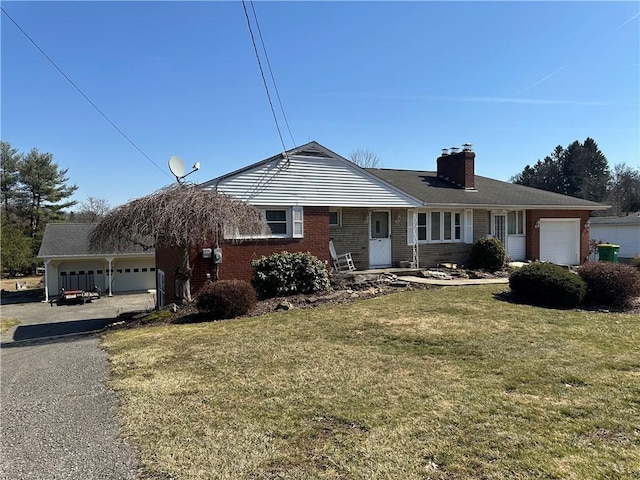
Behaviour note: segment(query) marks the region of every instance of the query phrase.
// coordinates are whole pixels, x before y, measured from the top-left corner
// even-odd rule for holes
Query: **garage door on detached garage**
[[[542,218],[539,223],[540,239],[540,260],[562,265],[579,265],[580,239],[579,231],[580,223],[580,219],[546,219]]]
[[[115,267],[114,288],[114,292],[141,291],[151,289],[155,289],[155,263],[154,259],[146,259],[144,260],[122,260],[118,261]]]

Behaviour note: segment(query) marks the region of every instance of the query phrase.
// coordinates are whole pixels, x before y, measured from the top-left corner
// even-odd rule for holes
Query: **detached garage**
[[[619,253],[619,258],[625,258],[630,259],[640,254],[640,212],[635,212],[625,216],[607,217],[592,217],[590,220],[590,237],[600,243],[605,243],[616,244],[620,246]]]
[[[45,265],[45,302],[52,296],[57,296],[61,289],[70,290],[92,290],[95,286],[111,297],[114,293],[122,293],[155,289],[155,249],[145,250],[141,247],[136,247],[127,252],[90,252],[88,248],[88,236],[91,228],[91,224],[47,224],[38,257],[43,258]]]

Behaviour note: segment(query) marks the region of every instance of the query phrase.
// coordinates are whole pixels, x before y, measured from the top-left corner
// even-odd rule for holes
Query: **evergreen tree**
[[[515,183],[595,201],[600,203],[606,198],[611,177],[607,160],[593,139],[587,138],[582,144],[576,140],[565,149],[558,145],[552,154],[537,162],[532,168],[528,164],[522,172],[514,176],[511,180]]]
[[[61,170],[53,160],[52,154],[39,152],[35,147],[24,158],[19,164],[20,186],[21,195],[20,202],[21,212],[29,223],[29,234],[33,239],[40,236],[47,222],[63,219],[62,210],[76,204],[78,202],[66,200],[78,189],[76,185],[68,185],[67,169]]]
[[[10,210],[14,210],[16,197],[18,193],[18,186],[20,181],[18,168],[23,156],[17,149],[11,147],[10,142],[0,141],[0,192],[4,213],[9,214]]]
[[[582,145],[577,140],[569,145],[562,155],[562,171],[565,182],[565,194],[597,202],[603,201],[606,197],[611,176],[606,158],[593,139],[587,138]]]
[[[31,267],[34,259],[32,253],[31,239],[25,235],[21,227],[8,221],[7,216],[3,210],[1,217],[1,243],[2,247],[1,264],[2,271],[8,270],[12,275],[19,271],[23,271]]]

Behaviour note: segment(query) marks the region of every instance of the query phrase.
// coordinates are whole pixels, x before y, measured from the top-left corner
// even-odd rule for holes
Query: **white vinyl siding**
[[[375,176],[340,158],[310,157],[293,155],[287,160],[276,160],[239,173],[231,177],[222,179],[218,184],[218,190],[254,205],[287,206],[295,205],[316,206],[338,205],[344,207],[401,207],[418,206],[417,201],[394,187],[386,184]]]
[[[640,253],[640,224],[622,225],[600,224],[596,224],[592,222],[590,228],[590,238],[600,243],[607,243],[619,245],[619,257],[632,258]]]

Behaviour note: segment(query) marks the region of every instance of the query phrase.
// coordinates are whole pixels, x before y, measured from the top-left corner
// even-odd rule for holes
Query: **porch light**
[[[395,219],[395,223],[398,224],[401,222],[401,215],[398,213]]]
[[[588,219],[585,224],[585,227],[588,228],[589,228],[591,223],[590,220],[591,219]]]
[[[534,228],[539,229],[540,227],[540,220],[537,220],[534,226]]]

